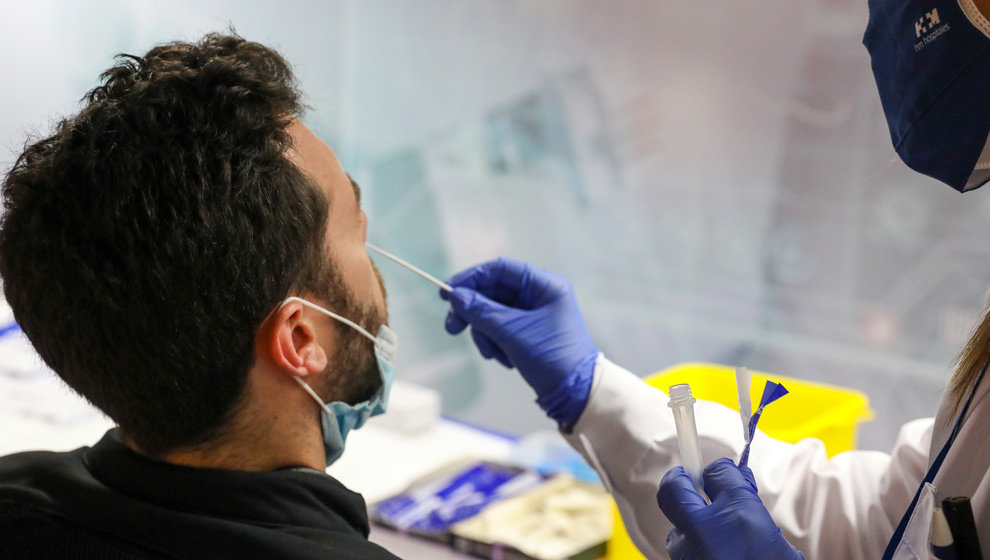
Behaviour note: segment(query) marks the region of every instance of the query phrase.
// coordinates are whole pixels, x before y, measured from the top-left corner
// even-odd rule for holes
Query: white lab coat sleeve
[[[854,560],[879,558],[927,469],[932,419],[911,422],[903,427],[892,454],[870,451],[847,452],[827,460],[822,442],[811,438],[791,445],[758,432],[753,443],[750,461],[763,501],[790,542],[805,554],[807,560],[844,559]],[[672,527],[656,505],[656,494],[662,474],[679,463],[676,432],[665,394],[599,355],[588,403],[579,421],[565,438],[593,465],[614,497],[631,538],[648,559],[666,559],[665,539]],[[738,458],[744,444],[739,413],[714,402],[697,401],[695,411],[704,462],[708,463],[720,457]]]

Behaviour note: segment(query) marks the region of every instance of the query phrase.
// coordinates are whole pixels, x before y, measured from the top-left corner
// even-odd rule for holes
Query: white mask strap
[[[293,377],[302,387],[328,414],[333,415],[333,413],[330,409],[310,386],[306,383],[299,377]]]
[[[404,267],[418,275],[442,289],[448,292],[452,292],[452,287],[433,276],[420,269],[398,257],[369,243],[365,243],[366,247],[374,251]]]
[[[286,304],[294,301],[312,309],[323,313],[353,328],[374,343],[377,342],[377,338],[361,326],[354,322],[340,315],[328,310],[309,301],[298,297],[293,296],[285,299],[280,307],[280,310]],[[311,392],[311,394],[316,394]]]

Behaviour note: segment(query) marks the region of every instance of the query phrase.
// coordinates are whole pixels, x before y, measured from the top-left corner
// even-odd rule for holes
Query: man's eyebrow
[[[359,208],[361,203],[361,190],[359,186],[355,180],[348,174],[349,179],[357,201]]]

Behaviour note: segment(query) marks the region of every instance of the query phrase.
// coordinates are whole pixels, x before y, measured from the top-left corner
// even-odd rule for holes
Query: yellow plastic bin
[[[754,409],[758,405],[766,380],[782,383],[790,394],[770,405],[759,421],[759,429],[772,437],[788,442],[796,442],[807,437],[822,439],[829,457],[855,447],[858,424],[873,418],[866,394],[854,390],[777,375],[752,371],[751,399]],[[734,367],[704,363],[687,363],[674,366],[645,378],[646,383],[667,393],[671,385],[689,383],[694,398],[718,402],[738,411]],[[639,560],[644,558],[631,542],[617,511],[614,507],[615,520],[613,534],[609,542],[607,558],[611,560]],[[738,423],[726,429],[741,429]],[[760,453],[758,447],[752,452]],[[715,458],[704,458],[709,461]]]

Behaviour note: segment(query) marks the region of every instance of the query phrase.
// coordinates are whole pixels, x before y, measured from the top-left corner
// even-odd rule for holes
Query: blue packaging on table
[[[382,501],[374,506],[373,517],[376,522],[403,531],[440,540],[447,540],[450,526],[476,515],[492,502],[515,495],[543,482],[544,477],[537,473],[514,466],[501,465],[489,462],[480,462],[446,476],[440,476],[415,485],[400,494]]]

